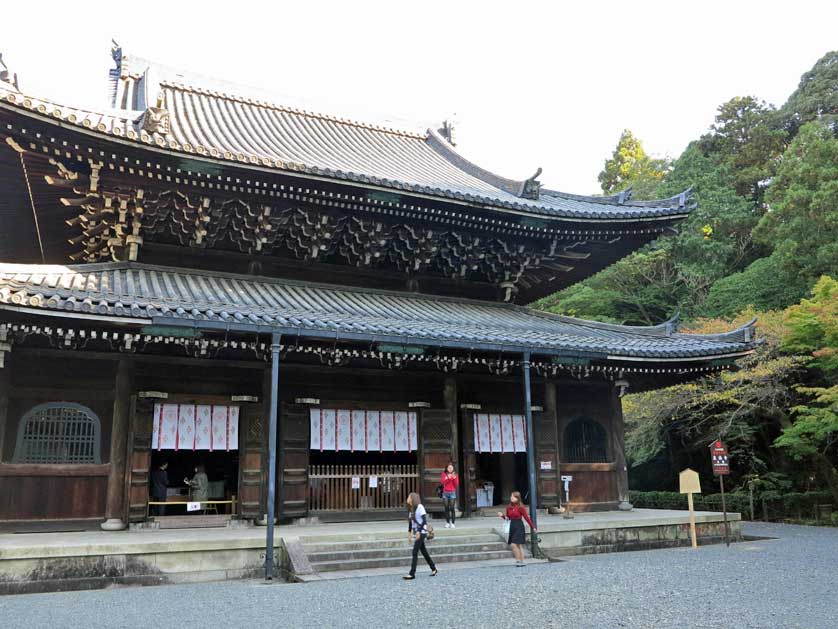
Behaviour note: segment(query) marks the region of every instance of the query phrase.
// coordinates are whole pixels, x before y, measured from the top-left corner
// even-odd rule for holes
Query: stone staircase
[[[410,568],[412,547],[405,533],[357,536],[353,538],[300,538],[302,546],[314,573],[324,573],[389,568]],[[436,532],[436,538],[426,544],[435,563],[440,564],[505,559],[512,560],[513,556],[507,544],[503,542],[499,535],[490,529],[460,531],[444,529]],[[420,570],[424,565],[424,559],[420,556]]]

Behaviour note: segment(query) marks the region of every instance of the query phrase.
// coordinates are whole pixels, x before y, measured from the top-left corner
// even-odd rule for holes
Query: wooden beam
[[[78,465],[68,464],[16,464],[0,463],[0,477],[40,476],[61,477],[71,476],[76,477],[102,477],[109,476],[110,464],[82,464]]]

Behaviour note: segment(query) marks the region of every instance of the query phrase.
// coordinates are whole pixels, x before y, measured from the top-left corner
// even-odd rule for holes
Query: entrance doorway
[[[478,453],[476,458],[477,462],[476,481],[477,493],[477,508],[506,504],[512,491],[520,491],[525,502],[528,498],[529,492],[529,484],[527,466],[527,458],[525,453]]]
[[[150,516],[177,516],[212,513],[217,514],[234,514],[239,473],[239,458],[238,451],[162,451],[152,451],[149,492],[154,478],[153,471],[158,470],[163,463],[167,463],[166,475],[168,480],[166,502],[171,503],[167,505],[150,505]],[[195,477],[197,467],[203,465],[208,481],[207,503],[201,505],[200,509],[189,512],[186,504],[192,500],[192,493],[186,481]],[[150,494],[150,501],[155,502],[159,501]]]

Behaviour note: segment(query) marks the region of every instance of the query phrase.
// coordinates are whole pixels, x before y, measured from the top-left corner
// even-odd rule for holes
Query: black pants
[[[165,516],[166,510],[166,505],[152,505],[151,515],[158,516]],[[166,502],[166,497],[152,497],[152,502]]]
[[[410,576],[415,576],[418,560],[418,556],[420,551],[433,572],[435,569],[435,565],[428,552],[425,545],[426,534],[421,534],[414,542],[412,554],[412,562],[410,572]]]
[[[445,497],[444,501],[445,517],[447,522],[454,524],[455,522],[456,502],[456,498],[449,499]]]

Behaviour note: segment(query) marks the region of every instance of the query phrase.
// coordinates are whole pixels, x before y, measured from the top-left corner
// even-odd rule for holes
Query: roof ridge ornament
[[[523,182],[522,188],[519,196],[526,199],[535,200],[539,199],[542,184],[536,180],[542,173],[542,169],[540,166],[533,176]]]
[[[437,129],[438,133],[452,146],[456,146],[456,143],[454,139],[454,126],[452,122],[446,119],[442,122],[442,126]]]
[[[152,135],[157,134],[164,136],[168,135],[171,129],[170,116],[168,111],[165,107],[165,101],[163,93],[159,92],[154,106],[147,107],[141,117],[137,120],[140,130]]]
[[[631,199],[632,193],[633,185],[629,185],[628,187],[618,193],[617,200],[617,205],[623,205]]]
[[[0,82],[4,82],[14,87],[19,92],[18,76],[17,73],[12,72],[4,61],[2,53],[0,53]]]

